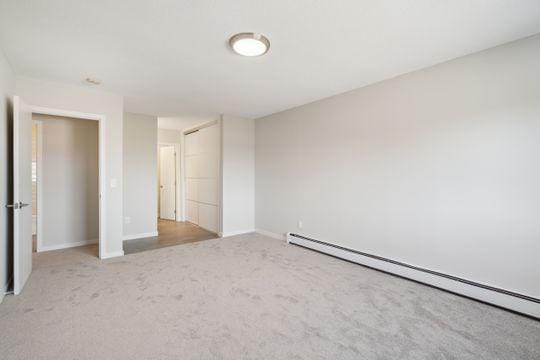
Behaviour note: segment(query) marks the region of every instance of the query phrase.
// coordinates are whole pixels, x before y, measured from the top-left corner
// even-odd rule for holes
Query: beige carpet
[[[38,254],[35,259],[35,269],[21,296],[8,296],[0,306],[0,359],[345,359],[540,359],[540,322],[448,293],[255,234],[251,234],[160,249],[104,261],[92,257],[80,249]]]

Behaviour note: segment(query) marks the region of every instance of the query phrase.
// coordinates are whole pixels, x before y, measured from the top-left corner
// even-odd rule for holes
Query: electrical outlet
[[[125,224],[130,224],[131,222],[131,218],[129,217],[125,217],[124,220]]]
[[[298,229],[302,229],[303,227],[303,223],[300,219],[297,224]]]

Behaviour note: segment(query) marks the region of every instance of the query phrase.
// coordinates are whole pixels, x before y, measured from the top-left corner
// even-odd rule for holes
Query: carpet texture
[[[159,249],[103,261],[89,255],[89,249],[70,249],[35,255],[35,269],[20,297],[7,296],[0,306],[0,359],[319,359],[540,359],[540,322],[436,289],[255,234],[239,236]]]

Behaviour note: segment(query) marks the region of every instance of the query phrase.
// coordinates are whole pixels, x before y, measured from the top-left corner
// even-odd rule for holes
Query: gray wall
[[[9,125],[12,117],[11,112],[11,98],[14,92],[15,84],[15,79],[14,74],[9,64],[0,50],[0,165],[0,263],[0,302],[2,301],[8,281],[9,281],[12,273],[11,264],[11,247],[8,243],[8,210],[5,206],[9,200],[8,196],[9,158],[9,150],[8,152],[10,134],[9,133]]]
[[[33,120],[42,121],[42,186],[41,203],[42,233],[37,235],[41,238],[42,251],[58,248],[97,242],[99,238],[99,202],[98,121],[67,118],[63,117],[33,114]]]
[[[158,129],[158,141],[162,143],[177,143],[177,144],[181,143],[182,131],[178,130],[162,129]]]
[[[260,119],[256,120],[256,227],[279,234],[293,231],[333,243],[540,298],[540,240],[540,35],[538,35],[392,79],[370,86]],[[303,229],[298,229],[298,221],[303,221]]]
[[[124,218],[123,235],[127,236],[141,234],[148,234],[157,231],[157,175],[157,117],[125,113],[123,135],[124,139],[123,148],[124,200],[123,206]]]
[[[255,201],[254,175],[255,159],[255,120],[223,115],[222,120],[222,203],[223,210],[222,231],[224,236],[232,234],[253,231],[255,227],[254,211]]]

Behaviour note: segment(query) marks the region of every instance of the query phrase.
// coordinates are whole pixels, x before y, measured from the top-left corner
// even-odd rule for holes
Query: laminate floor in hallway
[[[217,234],[206,230],[189,222],[180,222],[158,219],[158,236],[124,241],[123,244],[124,253],[129,254],[171,246],[207,240],[217,238]]]

